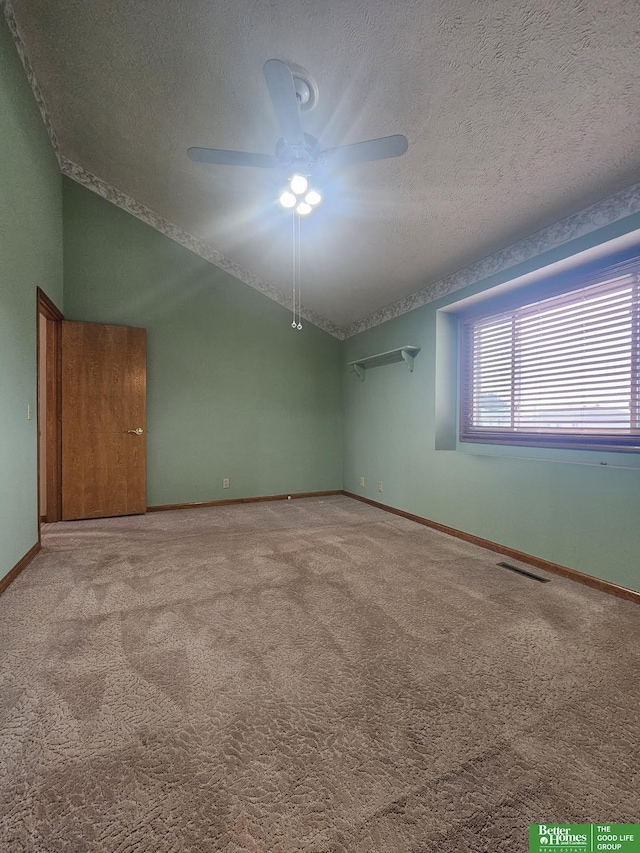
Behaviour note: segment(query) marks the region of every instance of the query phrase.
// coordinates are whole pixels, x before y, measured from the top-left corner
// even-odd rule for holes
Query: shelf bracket
[[[352,365],[356,373],[361,380],[362,381],[364,381],[365,377],[365,369],[360,365],[356,363]]]
[[[409,368],[409,372],[413,372],[414,368],[414,361],[415,355],[405,349],[402,349],[401,352],[402,359],[405,361]]]

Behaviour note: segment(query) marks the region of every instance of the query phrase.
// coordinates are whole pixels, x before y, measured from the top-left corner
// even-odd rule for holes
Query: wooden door
[[[146,509],[146,333],[144,329],[80,322],[62,321],[62,516],[63,520],[144,513]]]

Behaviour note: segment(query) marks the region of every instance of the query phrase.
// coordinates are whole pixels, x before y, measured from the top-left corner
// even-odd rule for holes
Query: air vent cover
[[[550,579],[544,578],[536,575],[524,569],[517,567],[505,562],[501,562],[497,564],[497,565],[506,569],[542,583],[546,583],[550,582]]]

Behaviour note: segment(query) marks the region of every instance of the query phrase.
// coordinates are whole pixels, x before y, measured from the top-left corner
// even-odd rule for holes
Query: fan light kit
[[[309,181],[304,175],[296,173],[291,176],[289,180],[289,189],[284,190],[279,197],[280,204],[287,209],[295,208],[295,212],[301,215],[308,215],[314,207],[318,205],[322,199],[320,192],[315,189],[309,189]]]
[[[300,275],[300,218],[308,215],[323,200],[320,191],[309,183],[316,177],[342,167],[401,156],[408,150],[408,141],[404,135],[396,135],[320,150],[317,139],[302,130],[301,112],[313,109],[318,99],[318,89],[312,78],[303,68],[274,59],[265,61],[263,69],[267,87],[280,129],[281,137],[276,144],[274,155],[196,147],[188,148],[187,155],[195,162],[220,165],[265,168],[277,168],[289,175],[288,188],[281,193],[279,199],[283,208],[292,210],[293,220],[293,327],[301,330]]]

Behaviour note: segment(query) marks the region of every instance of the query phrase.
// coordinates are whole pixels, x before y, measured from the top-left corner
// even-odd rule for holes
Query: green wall
[[[65,316],[71,319],[146,327],[148,339],[148,504],[155,505],[342,488],[340,357],[342,343],[307,322],[302,332],[292,330],[287,310],[81,186],[67,179],[63,180],[64,216]],[[230,488],[222,490],[222,479],[230,478]]]
[[[151,505],[292,492],[344,488],[453,527],[636,589],[640,589],[640,525],[640,462],[639,455],[458,445],[452,433],[451,401],[456,377],[446,339],[451,330],[438,310],[448,303],[640,227],[638,214],[341,343],[307,323],[302,334],[290,329],[288,311],[77,184],[62,180],[25,75],[4,21],[0,21],[0,135],[3,153],[0,168],[0,578],[33,546],[37,539],[36,329],[35,290],[39,285],[71,319],[145,326],[148,331],[148,501]],[[422,346],[412,375],[402,363],[368,371],[364,384],[345,366],[349,361],[405,344]],[[231,489],[222,490],[222,477],[230,477]],[[62,296],[63,245],[65,270],[64,307]],[[35,417],[26,420],[28,403]]]
[[[469,533],[640,591],[640,461],[638,454],[466,445],[443,441],[439,433],[448,413],[439,409],[450,404],[451,382],[455,383],[455,365],[441,363],[452,355],[443,335],[449,332],[438,309],[459,299],[640,227],[640,216],[636,215],[482,282],[445,299],[424,306],[347,340],[343,359],[344,489]],[[421,346],[412,374],[403,362],[369,370],[363,382],[346,367],[347,362],[405,345]],[[359,486],[359,477],[365,477],[365,488]],[[613,466],[629,466],[634,470],[622,470]],[[382,495],[378,490],[378,481],[384,483]],[[435,449],[449,445],[455,449]]]
[[[4,576],[37,541],[36,312],[36,287],[41,287],[58,306],[62,308],[62,219],[61,176],[36,104],[4,19],[0,14],[0,250],[0,577]],[[32,406],[33,420],[27,420],[27,405]]]

